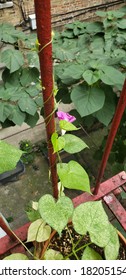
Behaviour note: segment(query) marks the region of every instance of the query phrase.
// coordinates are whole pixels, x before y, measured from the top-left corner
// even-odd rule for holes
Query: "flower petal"
[[[72,123],[73,122],[77,119],[76,118],[68,113],[62,112],[64,111],[58,111],[57,114],[58,119],[61,120],[65,120]]]

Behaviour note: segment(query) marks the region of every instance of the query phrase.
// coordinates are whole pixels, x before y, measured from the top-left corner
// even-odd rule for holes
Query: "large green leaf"
[[[111,260],[116,260],[118,256],[120,244],[119,245],[119,240],[118,236],[117,231],[113,226],[114,225],[110,225],[109,229],[110,231],[110,238],[107,245],[105,246],[104,251],[106,259]]]
[[[103,71],[100,72],[100,78],[102,81],[104,83],[108,85],[118,85],[122,87],[125,79],[125,75],[123,74],[118,70],[111,66],[104,66],[106,65],[102,66],[102,64],[99,68]]]
[[[122,29],[126,29],[126,19],[122,19],[118,21],[117,24],[118,28]]]
[[[53,145],[53,149],[55,153],[63,149],[65,145],[65,141],[63,137],[62,136],[58,137],[58,134],[55,132],[54,132],[51,137],[51,141]]]
[[[104,85],[103,89],[105,93],[105,101],[103,106],[102,109],[101,109],[95,113],[94,114],[95,117],[102,123],[107,126],[108,126],[108,125],[111,121],[113,117],[115,110],[116,104],[115,99],[115,95],[111,87],[106,85]]]
[[[96,34],[97,33],[103,32],[103,26],[101,22],[91,22],[87,24],[86,29],[87,32],[90,33]]]
[[[26,87],[27,86],[31,84],[32,83],[34,83],[38,81],[39,77],[39,72],[37,68],[33,67],[34,68],[27,68],[23,69],[20,80],[21,84]]]
[[[102,260],[102,258],[100,254],[98,253],[93,249],[88,246],[87,246],[84,251],[81,259],[84,260]]]
[[[68,188],[69,189],[75,189],[90,192],[90,188],[89,179],[88,175],[81,165],[75,161],[71,161],[68,163],[57,164],[57,170],[59,178],[64,187]]]
[[[0,41],[5,41],[3,42],[12,44],[16,43],[19,38],[24,40],[24,38],[25,40],[27,35],[25,33],[18,30],[15,30],[15,27],[9,23],[1,23],[0,26]]]
[[[0,122],[4,122],[5,121],[4,110],[4,103],[2,102],[0,102]]]
[[[101,89],[97,87],[88,87],[83,84],[83,85],[76,86],[72,91],[71,94],[71,98],[74,103],[75,106],[77,110],[81,116],[82,117],[89,115],[99,110],[103,107],[105,99],[104,91]]]
[[[94,201],[92,202],[88,202],[81,204],[75,208],[72,220],[74,227],[75,231],[83,235],[87,233],[88,232],[90,236],[91,241],[97,245],[101,247],[105,247],[107,245],[110,238],[109,223],[108,218],[103,208],[101,201]]]
[[[62,129],[66,131],[72,131],[80,129],[76,127],[76,126],[69,122],[65,120],[61,120],[60,122],[59,120],[59,125],[60,129]]]
[[[73,213],[73,208],[74,210],[73,204],[71,199],[65,196],[61,197],[56,201],[55,200],[52,196],[47,194],[41,197],[38,204],[38,208],[41,216],[43,220],[59,233],[60,236],[63,229],[64,229],[67,224]]]
[[[26,115],[23,111],[22,113],[18,106],[14,105],[13,104],[12,109],[10,113],[9,119],[14,123],[20,126],[24,122]]]
[[[72,153],[77,153],[84,149],[88,147],[86,143],[81,139],[78,137],[74,135],[69,134],[65,134],[64,136],[63,134],[63,137],[65,140],[64,150],[69,153],[74,154]]]
[[[12,49],[6,49],[6,50],[2,52],[2,62],[5,63],[6,67],[10,70],[10,73],[12,73],[19,69],[24,63],[24,59],[22,53],[20,51]]]
[[[18,103],[19,107],[21,110],[21,111],[26,112],[31,115],[34,115],[35,114],[37,110],[37,106],[33,99],[27,94],[25,94],[22,96],[23,97],[19,99]]]
[[[4,258],[3,260],[29,260],[29,259],[25,254],[19,253],[16,253],[12,254]]]
[[[9,144],[4,141],[0,140],[0,174],[5,172],[8,171],[13,170],[16,166],[16,165],[20,158],[23,152],[17,148],[16,148],[13,146]]]
[[[46,224],[41,218],[31,223],[28,229],[27,243],[28,242],[36,241],[39,242],[43,242],[47,240],[48,239],[49,239],[51,233],[51,229],[49,225],[46,225]]]
[[[77,80],[81,78],[83,73],[85,69],[85,67],[86,66],[77,64],[73,64],[65,68],[62,75],[60,75],[60,77],[63,83],[66,83],[65,80],[66,82],[66,79],[70,78],[74,78],[72,79]]]
[[[27,115],[25,121],[32,129],[36,124],[39,119],[39,115],[37,111],[34,115]]]
[[[58,251],[52,249],[48,249],[45,253],[44,256],[44,260],[63,260],[63,255]]]
[[[83,77],[86,82],[90,85],[91,85],[97,82],[99,79],[100,78],[99,71],[95,70],[97,71],[87,70],[83,73]]]

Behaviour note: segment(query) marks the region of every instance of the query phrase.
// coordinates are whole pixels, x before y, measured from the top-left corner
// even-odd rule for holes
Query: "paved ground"
[[[24,174],[20,175],[17,181],[5,184],[6,185],[0,185],[0,210],[6,219],[10,219],[10,225],[12,229],[16,229],[28,221],[27,216],[25,210],[31,200],[36,201],[45,193],[52,193],[51,185],[49,181],[48,170],[48,164],[46,158],[41,154],[37,154],[33,163],[34,164],[26,165]],[[92,156],[92,154],[96,148],[94,141],[98,145],[104,136],[105,131],[99,130],[96,134],[96,132],[92,133],[91,137],[84,137],[85,141],[90,147],[90,149],[85,150],[81,155],[79,159],[90,175],[91,187],[93,183],[94,184],[97,176],[98,168],[99,163]],[[68,196],[72,198],[78,195],[81,192],[67,190],[66,193]],[[105,179],[111,177],[111,172],[108,165],[105,174]],[[114,220],[115,225],[120,228],[119,224]],[[111,213],[107,213],[110,215],[111,217]]]

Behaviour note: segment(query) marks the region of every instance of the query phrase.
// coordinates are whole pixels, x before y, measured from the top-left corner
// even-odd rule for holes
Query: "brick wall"
[[[51,2],[52,18],[52,25],[56,27],[63,27],[65,23],[71,22],[75,20],[89,20],[94,17],[96,9],[97,10],[116,9],[124,4],[125,0],[119,0],[121,1],[115,0],[94,0],[90,1],[86,0],[52,0]],[[13,25],[17,25],[22,23],[26,23],[21,26],[29,26],[28,22],[27,22],[29,14],[33,14],[34,12],[34,1],[32,0],[28,0],[20,1],[16,0],[14,1],[14,5],[12,8],[0,9],[0,23],[3,22],[9,22],[13,24]],[[19,3],[23,3],[21,7]],[[110,7],[107,6],[110,5],[114,5]],[[102,5],[104,6],[99,6]]]

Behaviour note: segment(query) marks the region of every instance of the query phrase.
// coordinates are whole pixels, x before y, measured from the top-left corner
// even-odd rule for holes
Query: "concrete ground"
[[[48,165],[47,160],[41,153],[37,153],[33,163],[25,166],[25,170],[24,174],[20,175],[15,182],[9,182],[4,185],[0,184],[0,210],[6,219],[10,221],[10,225],[12,229],[16,229],[26,223],[28,219],[25,211],[30,201],[37,201],[44,194],[48,193],[52,193],[51,183],[49,182]],[[84,141],[88,144],[90,148],[83,151],[80,158],[78,159],[86,169],[90,177],[91,187],[93,183],[94,184],[97,177],[99,163],[94,159],[92,155],[96,148],[95,142],[98,146],[100,140],[101,142],[106,132],[102,129],[92,133],[90,137],[84,136]],[[66,190],[67,195],[72,198],[76,196],[81,193],[78,191],[74,191]],[[111,177],[111,171],[107,165],[104,180]],[[115,225],[116,225],[120,231],[120,225],[114,220]],[[107,213],[111,216],[110,212]],[[123,230],[123,234],[125,234]],[[0,233],[1,235],[4,233]]]

